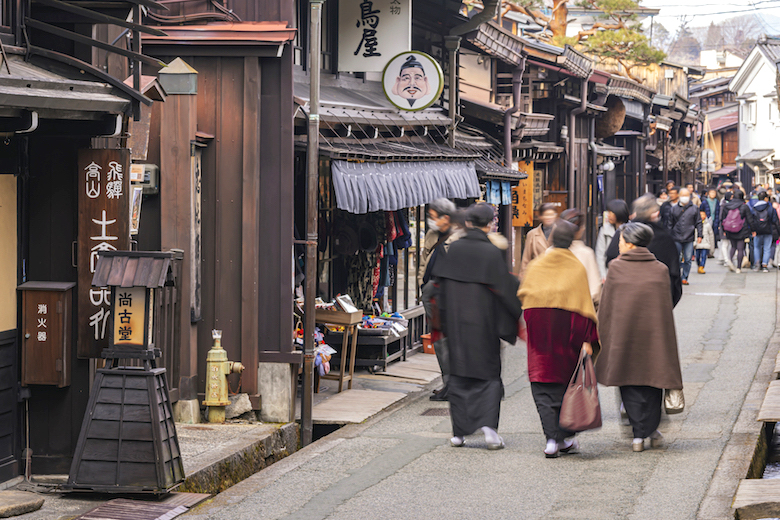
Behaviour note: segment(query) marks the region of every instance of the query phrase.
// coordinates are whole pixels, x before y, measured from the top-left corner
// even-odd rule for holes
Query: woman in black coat
[[[740,273],[743,260],[745,253],[745,240],[751,236],[750,219],[750,210],[744,199],[744,193],[741,191],[736,191],[732,199],[722,206],[720,218],[723,235],[730,241],[731,247],[729,253],[728,264],[730,269]],[[737,255],[737,263],[733,265],[733,258],[736,251]]]

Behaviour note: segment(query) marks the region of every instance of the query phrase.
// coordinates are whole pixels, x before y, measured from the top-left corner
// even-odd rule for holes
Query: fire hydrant
[[[239,362],[228,361],[226,352],[221,345],[222,330],[212,330],[213,345],[207,355],[207,372],[206,399],[202,404],[208,407],[208,423],[225,423],[225,407],[230,404],[228,396],[228,376],[232,373],[242,373],[244,366]]]

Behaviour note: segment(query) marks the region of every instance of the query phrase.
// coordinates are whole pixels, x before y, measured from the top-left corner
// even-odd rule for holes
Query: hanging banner
[[[519,163],[515,163],[516,169],[527,174],[527,178],[519,181],[517,186],[512,188],[512,223],[513,227],[533,226],[533,213],[534,209],[533,186],[533,163],[523,161]]]
[[[411,47],[411,0],[340,0],[338,5],[339,15],[339,47],[338,66],[340,72],[382,72],[389,59],[401,52],[408,51]]]
[[[99,358],[103,348],[107,347],[109,335],[108,327],[110,312],[110,290],[106,288],[93,288],[91,284],[99,251],[130,250],[129,149],[88,149],[79,151],[78,158],[79,191],[78,196],[78,251],[77,255],[78,293],[78,339],[77,350],[79,358]]]
[[[383,89],[388,100],[399,109],[407,111],[417,111],[422,110],[430,106],[439,99],[444,86],[443,75],[440,65],[434,58],[424,53],[416,51],[409,51],[394,56],[387,64],[383,72]]]

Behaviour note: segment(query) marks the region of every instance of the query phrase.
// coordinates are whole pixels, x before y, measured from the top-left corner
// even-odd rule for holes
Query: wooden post
[[[196,140],[197,118],[197,71],[178,58],[160,73],[160,81],[169,96],[161,106],[160,131],[160,168],[161,246],[163,250],[178,249],[184,252],[182,265],[179,320],[181,324],[180,361],[180,401],[194,401],[197,405],[197,327],[192,321],[191,304],[193,300],[192,273],[192,261],[197,252],[193,250],[193,236],[196,231],[194,222],[192,197],[196,195],[194,183],[192,142]]]

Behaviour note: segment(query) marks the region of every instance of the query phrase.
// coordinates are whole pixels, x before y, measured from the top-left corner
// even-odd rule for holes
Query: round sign
[[[387,63],[383,72],[383,89],[388,100],[399,109],[407,111],[418,111],[429,107],[438,99],[442,92],[444,83],[442,70],[437,61],[427,54],[416,51],[409,51],[398,54]]]

